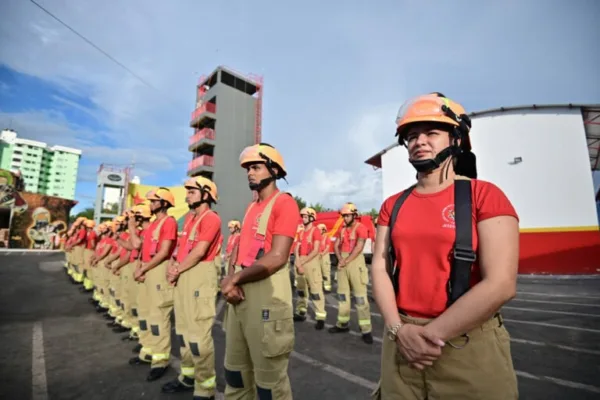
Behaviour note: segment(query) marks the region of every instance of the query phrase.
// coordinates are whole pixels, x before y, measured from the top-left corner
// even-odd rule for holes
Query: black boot
[[[154,381],[159,379],[164,375],[168,368],[168,365],[167,367],[163,367],[151,368],[150,372],[147,377],[147,381]]]
[[[362,335],[362,341],[368,344],[372,344],[373,342],[373,337],[371,333],[366,333]]]
[[[132,351],[134,354],[138,354],[141,350],[143,345],[139,344],[135,346]]]
[[[131,358],[128,363],[133,366],[134,365],[150,365],[150,362],[147,362],[142,360],[137,356],[132,358]]]
[[[296,322],[304,322],[306,319],[306,314],[294,314],[293,320]]]
[[[326,322],[322,320],[318,320],[315,326],[316,331],[317,330],[321,330],[324,329],[325,323]]]
[[[345,327],[341,328],[337,326],[332,326],[334,327],[329,328],[328,332],[331,333],[345,333],[350,331],[349,327]]]
[[[172,393],[193,392],[194,390],[194,386],[187,386],[185,385],[176,378],[172,381],[168,382],[162,386],[161,391],[163,393]]]

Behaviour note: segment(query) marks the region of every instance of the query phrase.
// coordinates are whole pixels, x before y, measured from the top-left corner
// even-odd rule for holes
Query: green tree
[[[80,217],[84,217],[90,220],[94,218],[94,208],[89,207],[87,208],[75,215],[71,215],[69,218],[69,223],[73,223],[76,219]]]
[[[373,208],[369,211],[362,214],[365,215],[370,215],[373,220],[378,217],[379,211],[374,208]]]
[[[298,196],[294,196],[294,200],[295,200],[300,210],[301,209],[307,206],[305,205],[307,204],[302,198]]]
[[[333,210],[324,206],[323,204],[319,203],[314,203],[316,204],[311,204],[309,207],[314,209],[317,213],[324,212],[333,211]]]

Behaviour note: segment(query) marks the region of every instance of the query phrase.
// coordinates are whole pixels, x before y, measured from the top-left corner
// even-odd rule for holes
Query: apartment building
[[[23,178],[26,192],[38,193],[73,200],[75,195],[78,168],[81,155],[81,150],[57,145],[49,146],[43,142],[20,138],[15,130],[5,129],[0,134],[0,168],[20,172]]]

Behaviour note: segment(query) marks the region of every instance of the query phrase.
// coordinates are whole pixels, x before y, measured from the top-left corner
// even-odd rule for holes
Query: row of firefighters
[[[64,248],[67,256],[66,269],[73,282],[83,284],[81,290],[94,293],[90,301],[107,320],[114,332],[130,332],[122,339],[139,341],[133,351],[138,354],[128,361],[132,365],[151,365],[147,381],[159,379],[167,370],[171,356],[171,311],[175,312],[175,330],[181,353],[181,367],[177,379],[163,385],[162,392],[169,393],[193,391],[195,400],[212,399],[216,392],[215,362],[212,329],[217,312],[216,302],[221,291],[234,294],[225,297],[228,303],[222,328],[226,333],[226,399],[253,398],[252,390],[261,398],[292,398],[287,377],[287,358],[294,345],[294,323],[307,320],[309,303],[313,305],[317,331],[324,329],[326,319],[325,294],[332,291],[329,249],[332,240],[324,224],[316,224],[316,211],[310,208],[300,210],[291,196],[276,189],[272,180],[262,179],[275,188],[264,201],[250,203],[242,223],[235,220],[228,222],[229,237],[222,253],[221,217],[210,207],[219,200],[215,183],[205,177],[194,177],[185,182],[186,199],[191,211],[186,217],[180,234],[175,219],[166,213],[174,204],[174,196],[167,188],[159,188],[146,194],[146,202],[135,206],[112,220],[95,225],[94,221],[80,217],[70,226]],[[339,210],[345,222],[334,241],[334,248],[339,261],[333,280],[337,282],[338,311],[337,324],[329,328],[330,333],[348,332],[351,312],[351,293],[354,298],[363,342],[373,344],[367,287],[369,276],[362,250],[368,233],[367,228],[357,220],[358,212],[353,203],[347,203]],[[251,266],[267,254],[274,244],[273,237],[279,234],[296,237],[286,255],[285,266],[272,275],[260,280],[251,281],[235,290],[227,290],[231,277],[242,269]],[[290,253],[295,255],[294,278],[289,274]],[[247,151],[245,166],[261,156]],[[295,310],[292,309],[292,279],[296,288]],[[297,227],[299,213],[304,223]]]

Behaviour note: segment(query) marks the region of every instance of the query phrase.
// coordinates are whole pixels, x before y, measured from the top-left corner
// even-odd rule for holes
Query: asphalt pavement
[[[18,252],[0,255],[0,308],[0,398],[25,400],[112,399],[191,399],[191,394],[166,395],[159,392],[161,385],[176,376],[178,348],[173,346],[172,369],[160,381],[149,383],[144,380],[149,367],[128,365],[135,343],[121,341],[122,334],[115,334],[106,326],[106,322],[87,301],[89,294],[83,294],[68,279],[62,266],[65,257],[60,254]],[[512,354],[519,381],[520,399],[600,399],[600,279],[519,278],[518,297],[503,308],[502,313],[512,339]],[[371,307],[375,343],[369,346],[361,341],[355,312],[352,311],[351,334],[329,334],[326,330],[316,331],[311,321],[296,324],[296,345],[291,357],[289,372],[295,399],[368,399],[379,377],[383,322],[373,301]],[[224,333],[220,327],[221,311],[213,329],[216,350],[218,390],[223,391]],[[335,324],[337,302],[331,293],[327,298],[328,324]]]

